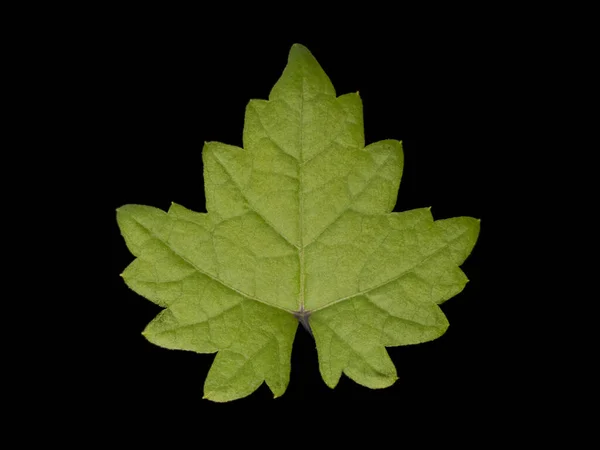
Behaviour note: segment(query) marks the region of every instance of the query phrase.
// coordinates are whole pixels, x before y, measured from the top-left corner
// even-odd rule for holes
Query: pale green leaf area
[[[266,100],[251,100],[246,108],[242,148],[216,142],[206,142],[203,153],[207,213],[196,213],[174,203],[167,212],[148,206],[126,205],[117,210],[117,220],[128,247],[136,258],[121,275],[131,289],[165,309],[142,332],[149,341],[161,347],[217,354],[205,382],[204,397],[221,403],[249,395],[265,382],[276,397],[283,395],[289,382],[292,345],[299,322],[304,324],[314,335],[322,377],[327,385],[335,388],[342,374],[371,389],[393,385],[398,375],[385,347],[415,344],[435,339],[445,332],[449,323],[438,305],[462,291],[468,280],[459,268],[472,249],[479,234],[479,221],[468,216],[434,221],[428,207],[399,213],[393,210],[404,165],[401,141],[387,140],[364,146],[362,102],[357,92],[337,97],[331,81],[308,50],[300,45],[293,45],[284,72]]]

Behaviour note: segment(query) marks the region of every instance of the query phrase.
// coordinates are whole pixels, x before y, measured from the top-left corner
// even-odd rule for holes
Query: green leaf
[[[174,203],[167,213],[149,206],[127,205],[117,210],[117,219],[128,248],[136,258],[121,275],[130,288],[165,309],[142,332],[149,341],[161,347],[207,353],[218,352],[205,383],[205,398],[221,402],[248,396],[265,381],[276,397],[283,394],[289,382],[292,344],[299,321],[315,335],[321,374],[327,386],[335,387],[342,373],[370,389],[390,386],[397,378],[396,370],[384,347],[421,343],[443,335],[449,324],[438,305],[462,291],[468,280],[459,267],[472,250],[479,232],[479,220],[465,217],[434,221],[428,208],[393,214],[403,166],[402,143],[391,139],[364,146],[362,106],[358,93],[337,96],[328,77],[305,46],[293,45],[284,73],[269,94],[269,100],[250,100],[246,110],[243,140],[244,149],[216,142],[206,142],[203,152],[207,213],[196,213]]]

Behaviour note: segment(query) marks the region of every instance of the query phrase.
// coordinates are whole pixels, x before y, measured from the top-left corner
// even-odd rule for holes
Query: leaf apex
[[[336,388],[339,383],[339,377],[338,379],[333,381],[324,379],[326,386],[333,390],[334,389]]]
[[[290,52],[293,51],[308,51],[307,47],[302,44],[298,43],[294,43],[291,48]]]
[[[204,400],[206,400],[219,403],[223,403],[227,401],[228,400],[219,399],[214,397],[213,394],[215,393],[211,392],[207,392],[206,394],[205,392],[202,398]]]
[[[308,57],[310,59],[314,59],[314,57],[310,51],[307,47],[298,43],[294,43],[291,48],[288,57],[288,62],[298,58],[303,59]]]

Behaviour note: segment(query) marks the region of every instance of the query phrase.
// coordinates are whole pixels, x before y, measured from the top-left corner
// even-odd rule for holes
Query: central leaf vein
[[[304,238],[304,223],[303,219],[304,211],[303,176],[303,165],[302,167],[303,157],[304,109],[304,102],[305,78],[303,75],[302,80],[301,100],[300,105],[300,131],[299,154],[299,168],[298,166],[299,182],[300,187],[298,191],[299,199],[299,216],[300,242],[299,255],[300,277],[300,289],[299,310],[304,312],[305,294],[305,261]]]

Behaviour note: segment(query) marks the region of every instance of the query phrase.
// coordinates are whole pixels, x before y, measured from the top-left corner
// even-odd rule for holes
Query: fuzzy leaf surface
[[[307,48],[297,44],[292,47],[285,70],[266,100],[251,100],[246,109],[242,148],[216,142],[207,142],[202,151],[207,213],[196,213],[174,203],[167,212],[149,206],[127,205],[117,209],[117,220],[129,250],[136,258],[121,275],[131,289],[165,309],[142,332],[151,343],[167,348],[217,354],[205,382],[205,399],[222,402],[247,396],[265,382],[277,398],[284,393],[289,382],[292,345],[299,321],[311,331],[316,343],[321,374],[327,386],[335,387],[343,373],[358,383],[371,388],[389,387],[398,377],[385,347],[420,343],[437,338],[445,332],[449,323],[438,305],[462,291],[468,280],[459,267],[470,253],[479,235],[479,221],[468,216],[434,221],[428,207],[397,213],[393,210],[403,169],[402,144],[395,140],[385,140],[365,146],[362,106],[359,94],[337,95],[328,77]]]

